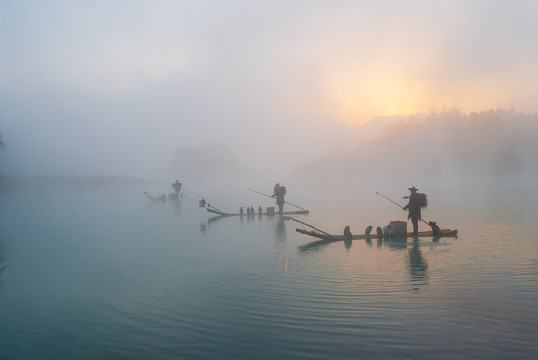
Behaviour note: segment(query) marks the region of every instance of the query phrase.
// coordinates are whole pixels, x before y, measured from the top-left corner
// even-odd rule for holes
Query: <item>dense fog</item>
[[[383,1],[374,3],[354,2],[269,1],[183,2],[53,2],[25,1],[0,4],[0,130],[5,147],[0,153],[0,173],[3,184],[31,177],[73,185],[147,181],[160,185],[165,193],[176,178],[193,192],[237,196],[251,186],[270,191],[277,181],[289,185],[293,195],[306,185],[317,183],[327,191],[355,186],[369,191],[386,181],[386,188],[444,184],[454,180],[533,182],[536,172],[537,86],[528,80],[536,76],[536,2],[509,3],[482,1],[415,1],[416,6]]]

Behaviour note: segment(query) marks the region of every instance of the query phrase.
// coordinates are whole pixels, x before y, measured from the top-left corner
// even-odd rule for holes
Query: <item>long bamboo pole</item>
[[[259,194],[262,195],[272,198],[273,198],[273,196],[266,194],[260,192],[252,189],[249,189],[249,190]],[[304,211],[306,211],[307,210],[299,206],[289,202],[285,201],[285,203],[286,203],[293,206],[298,208]]]
[[[287,216],[282,218],[286,220],[288,219],[292,220],[307,226],[311,227],[311,228],[324,234],[329,236],[333,236],[332,235],[311,225],[302,221],[296,219],[290,216]]]
[[[434,234],[437,233],[441,234],[443,233],[442,231],[436,223],[426,221],[420,217],[414,214],[410,213],[410,214],[426,224],[431,227]],[[379,195],[395,204],[402,209],[405,209],[402,206],[389,198],[377,192],[375,193],[378,195]]]
[[[390,201],[399,207],[404,210],[404,207],[387,197],[377,192],[376,193],[376,194],[381,196],[386,199]],[[418,216],[414,214],[411,213],[411,215],[416,217],[417,218],[421,221],[422,221],[430,226],[431,226],[430,224]]]

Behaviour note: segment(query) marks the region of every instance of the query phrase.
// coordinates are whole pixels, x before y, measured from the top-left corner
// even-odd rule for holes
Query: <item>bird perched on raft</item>
[[[344,230],[344,240],[352,240],[352,234],[350,230],[350,226],[346,226]]]

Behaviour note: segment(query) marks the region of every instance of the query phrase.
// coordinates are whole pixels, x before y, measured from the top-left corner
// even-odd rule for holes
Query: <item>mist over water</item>
[[[149,201],[142,192],[169,193],[173,188],[169,185],[151,183],[126,186],[22,188],[2,192],[0,254],[0,348],[9,359],[42,359],[175,358],[392,358],[533,358],[536,351],[538,250],[535,240],[538,199],[529,188],[468,182],[463,186],[411,183],[429,196],[430,203],[422,217],[436,221],[441,227],[459,229],[458,237],[401,241],[355,240],[350,245],[340,242],[304,247],[315,239],[294,231],[302,225],[275,217],[216,218],[198,205],[201,196],[188,194],[178,201]],[[375,180],[358,177],[338,180],[319,179],[306,182],[295,179],[280,183],[288,188],[287,200],[310,210],[310,214],[296,218],[337,235],[349,224],[353,233],[361,234],[367,225],[382,226],[393,220],[406,220],[406,212],[375,194],[376,190],[403,204],[409,184],[402,184],[399,178]],[[275,206],[274,200],[254,193],[240,181],[222,184],[227,191],[209,190],[207,198],[223,211],[236,212],[240,206]],[[274,184],[259,183],[255,189],[269,193]]]
[[[538,257],[537,232],[538,129],[536,74],[537,2],[443,1],[417,3],[369,2],[256,1],[142,2],[45,2],[0,2],[0,304],[0,359],[16,359],[349,359],[534,359],[538,351]],[[198,205],[202,199],[223,212],[238,213],[240,207],[277,207],[270,195],[277,183],[287,188],[285,211],[308,209],[310,213],[296,218],[331,234],[341,234],[347,225],[353,234],[408,219],[402,208],[412,185],[429,198],[421,217],[446,229],[458,229],[457,237],[358,240],[350,242],[326,242],[295,231],[309,226],[275,216],[217,217]],[[176,179],[183,184],[180,200],[153,201],[169,194]]]

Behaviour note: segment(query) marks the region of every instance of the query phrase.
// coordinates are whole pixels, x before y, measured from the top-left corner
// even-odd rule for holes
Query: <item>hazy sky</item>
[[[375,116],[403,115],[455,107],[467,112],[514,106],[517,111],[536,113],[538,106],[538,1],[382,1],[164,1],[51,1],[0,0],[0,130],[8,147],[0,153],[0,175],[64,175],[72,172],[81,175],[129,175],[150,178],[168,175],[168,165],[178,147],[219,143],[227,145],[243,160],[283,172],[279,164],[307,161],[351,141],[361,131],[359,126]]]

